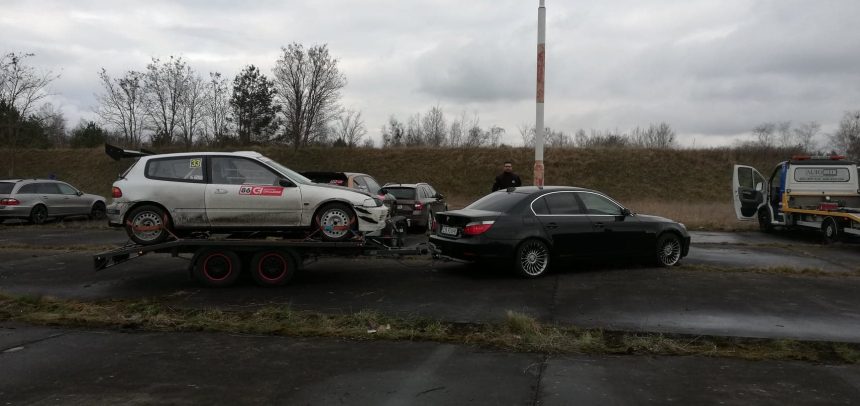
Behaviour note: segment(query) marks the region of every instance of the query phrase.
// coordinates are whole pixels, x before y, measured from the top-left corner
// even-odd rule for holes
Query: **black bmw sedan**
[[[547,271],[552,260],[563,257],[594,256],[619,257],[623,256],[652,258],[658,266],[673,266],[689,252],[690,237],[684,225],[665,218],[634,213],[600,192],[576,187],[547,186],[512,188],[491,193],[460,210],[445,211],[436,214],[437,224],[430,240],[444,256],[471,261],[503,261],[513,265],[515,270],[524,277],[539,277]]]

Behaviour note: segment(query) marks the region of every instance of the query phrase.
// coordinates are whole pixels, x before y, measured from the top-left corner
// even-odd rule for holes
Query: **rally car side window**
[[[204,183],[204,161],[202,156],[184,156],[182,157],[158,158],[147,160],[145,171],[145,177],[151,179],[179,182]]]
[[[279,176],[275,173],[263,165],[252,160],[238,157],[222,157],[211,157],[211,183],[216,184],[228,184],[239,185],[243,184],[256,185],[278,185]]]

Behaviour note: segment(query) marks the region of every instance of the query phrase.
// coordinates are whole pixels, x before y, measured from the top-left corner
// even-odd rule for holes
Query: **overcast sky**
[[[151,57],[183,56],[199,72],[219,71],[233,78],[246,64],[255,64],[270,76],[281,47],[293,42],[328,45],[349,82],[343,92],[343,106],[363,111],[369,136],[380,139],[380,128],[392,114],[402,120],[439,104],[449,119],[463,112],[479,114],[482,126],[499,125],[507,130],[506,143],[521,143],[517,126],[534,122],[535,65],[538,0],[396,0],[162,1],[78,0],[72,1],[0,0],[0,52],[33,52],[32,65],[63,75],[52,86],[53,102],[61,107],[72,126],[81,118],[93,119],[94,94],[100,90],[96,74],[103,66],[114,76],[129,70],[143,70]],[[845,111],[860,109],[860,0],[686,0],[615,0],[595,1],[547,0],[546,126],[573,134],[578,128],[623,130],[664,121],[676,130],[682,146],[721,145],[749,135],[752,127],[765,121],[820,122],[825,132],[832,132]]]

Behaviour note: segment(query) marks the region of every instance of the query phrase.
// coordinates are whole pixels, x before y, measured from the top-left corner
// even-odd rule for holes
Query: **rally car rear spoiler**
[[[144,149],[136,150],[128,150],[115,146],[105,143],[105,153],[113,159],[119,161],[124,158],[136,158],[144,156],[152,155],[156,155],[157,153]]]

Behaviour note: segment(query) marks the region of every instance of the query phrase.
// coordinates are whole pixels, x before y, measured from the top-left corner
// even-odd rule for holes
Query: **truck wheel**
[[[682,244],[680,238],[676,235],[672,233],[664,233],[658,240],[656,248],[656,257],[655,255],[656,264],[661,267],[670,267],[678,263],[681,258]]]
[[[143,205],[132,210],[126,218],[125,228],[128,235],[134,242],[143,245],[150,245],[159,243],[165,241],[169,236],[167,229],[170,225],[170,220],[164,210],[157,206],[151,205]]]
[[[827,217],[822,224],[822,232],[824,243],[827,244],[836,242],[839,238],[841,233],[838,226],[836,222],[832,217]]]
[[[357,228],[357,219],[355,214],[347,205],[340,203],[331,203],[323,206],[314,217],[313,224],[314,229],[322,235],[322,239],[326,241],[339,242],[348,240],[354,236],[353,230]]]
[[[771,217],[769,211],[765,209],[761,209],[758,214],[758,219],[759,227],[760,231],[766,233],[770,233],[774,230]]]
[[[254,280],[261,286],[268,287],[280,286],[286,284],[292,279],[296,272],[296,268],[295,261],[289,253],[276,250],[258,252],[252,257],[250,271]]]
[[[194,256],[192,273],[195,278],[204,285],[208,287],[225,287],[233,284],[237,279],[241,271],[241,260],[237,254],[229,250],[211,249],[202,249]]]
[[[527,278],[536,278],[541,276],[548,270],[550,261],[550,250],[546,243],[537,239],[528,239],[519,245],[516,251],[515,262],[515,271],[521,276]]]

